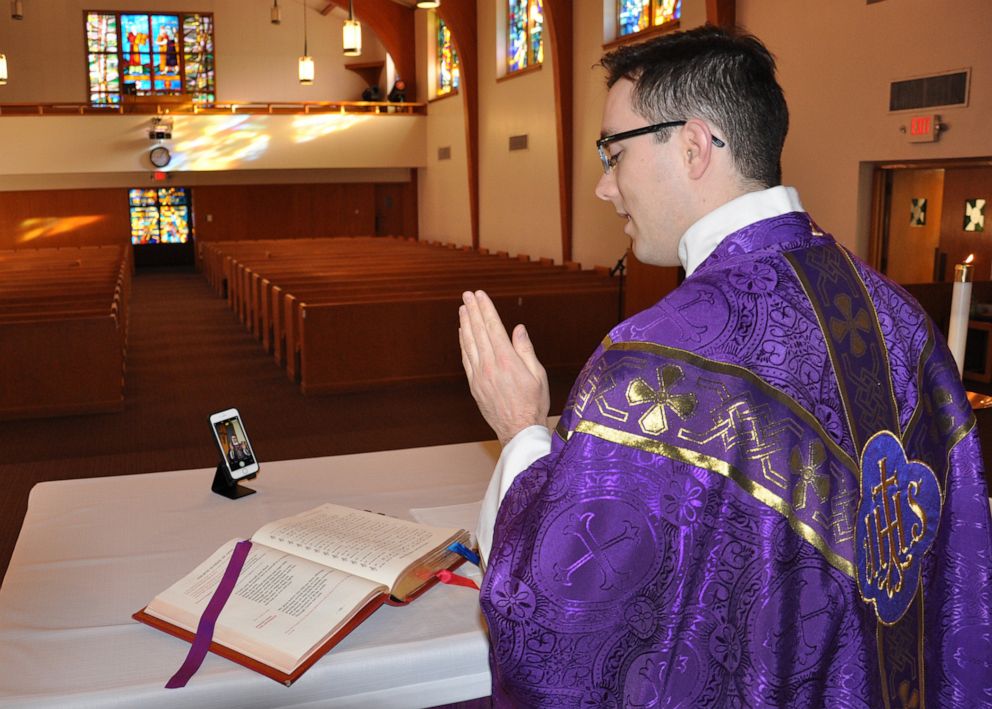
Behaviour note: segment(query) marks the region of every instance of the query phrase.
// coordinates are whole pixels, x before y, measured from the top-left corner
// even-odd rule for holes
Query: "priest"
[[[483,506],[478,537],[486,566],[481,599],[490,634],[494,701],[497,706],[625,707],[992,707],[992,536],[976,424],[943,337],[914,300],[835,241],[807,215],[795,190],[781,185],[780,157],[789,117],[771,54],[756,38],[705,27],[620,48],[603,57],[608,89],[598,150],[603,169],[595,194],[615,206],[639,260],[661,266],[683,265],[687,278],[674,292],[608,332],[579,375],[554,433],[545,427],[549,406],[547,378],[522,325],[508,335],[485,292],[464,293],[459,332],[464,365],[473,395],[504,447]]]

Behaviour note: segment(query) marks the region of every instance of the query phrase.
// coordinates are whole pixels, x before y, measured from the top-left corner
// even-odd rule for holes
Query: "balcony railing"
[[[273,114],[366,113],[402,115],[426,115],[426,104],[410,102],[376,102],[354,101],[319,102],[315,101],[255,102],[234,102],[205,105],[186,101],[158,101],[129,101],[113,106],[94,105],[86,103],[11,103],[0,104],[0,116],[49,116],[135,114],[148,115],[187,114],[191,115],[242,114]]]

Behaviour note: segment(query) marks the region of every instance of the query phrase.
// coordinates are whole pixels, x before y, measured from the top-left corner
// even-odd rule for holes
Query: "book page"
[[[262,543],[347,572],[367,578],[392,588],[396,581],[406,568],[457,535],[459,530],[431,527],[370,512],[335,505],[328,503],[307,512],[265,525],[251,538]]]
[[[237,583],[217,621],[214,637],[215,641],[287,673],[291,671],[321,645],[372,599],[386,591],[383,586],[253,542]],[[199,619],[220,582],[238,540],[231,540],[185,577],[155,598],[146,609],[147,613],[195,633]]]

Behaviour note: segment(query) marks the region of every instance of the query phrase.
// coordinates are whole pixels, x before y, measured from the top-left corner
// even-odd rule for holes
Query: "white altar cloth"
[[[190,645],[131,620],[131,615],[232,537],[247,538],[263,524],[329,502],[410,518],[410,509],[469,503],[481,499],[500,450],[496,441],[268,463],[264,463],[257,479],[245,482],[259,493],[235,501],[210,492],[214,469],[207,469],[40,483],[31,492],[27,514],[0,592],[0,705],[79,707],[373,707],[377,709],[426,707],[489,695],[488,647],[475,590],[440,584],[406,607],[383,607],[289,687],[211,654],[186,688],[168,691],[162,687],[183,660]]]

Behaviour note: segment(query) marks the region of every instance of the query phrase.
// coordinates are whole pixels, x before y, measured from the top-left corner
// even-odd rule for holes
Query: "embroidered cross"
[[[870,319],[866,309],[860,308],[855,315],[852,311],[852,300],[846,293],[839,293],[834,300],[834,304],[841,312],[842,318],[830,317],[830,330],[835,340],[842,343],[846,335],[850,334],[850,346],[855,357],[860,357],[866,352],[866,344],[864,339],[860,336],[859,331],[870,332]]]
[[[602,542],[597,539],[590,528],[591,523],[595,516],[594,512],[586,512],[571,521],[564,528],[564,533],[576,536],[586,548],[586,552],[570,565],[563,569],[556,563],[554,567],[556,580],[567,586],[571,586],[573,574],[590,561],[594,561],[602,573],[604,578],[600,588],[606,590],[612,589],[624,574],[617,572],[612,565],[606,551],[625,541],[635,541],[638,536],[638,529],[627,520],[623,521],[621,530],[612,537]]]
[[[828,476],[818,472],[821,467],[826,460],[826,455],[822,442],[818,440],[812,440],[809,445],[807,457],[803,462],[799,446],[795,446],[792,451],[790,461],[790,470],[801,478],[793,492],[793,509],[805,509],[807,502],[808,489],[812,487],[821,503],[825,501],[829,492],[830,481]]]
[[[701,303],[712,306],[715,302],[712,292],[700,289],[693,299],[674,308],[663,300],[661,306],[667,313],[671,321],[678,326],[683,336],[694,342],[699,342],[701,337],[709,328],[704,324],[695,324],[689,320],[685,313],[691,307]]]
[[[697,402],[695,394],[673,394],[670,388],[685,377],[680,367],[673,365],[666,365],[658,369],[658,388],[654,389],[643,378],[636,378],[628,385],[626,396],[629,404],[636,405],[649,403],[653,405],[639,418],[639,425],[644,432],[655,435],[665,432],[669,428],[665,408],[669,408],[684,420],[694,412]]]
[[[801,609],[795,621],[789,623],[779,632],[770,630],[763,645],[772,652],[778,654],[791,651],[803,665],[810,655],[816,651],[818,647],[815,637],[807,638],[806,631],[810,623],[821,616],[831,616],[831,606],[829,601],[822,601],[817,607],[810,609],[805,608]],[[797,596],[802,594],[807,582],[802,580]]]

